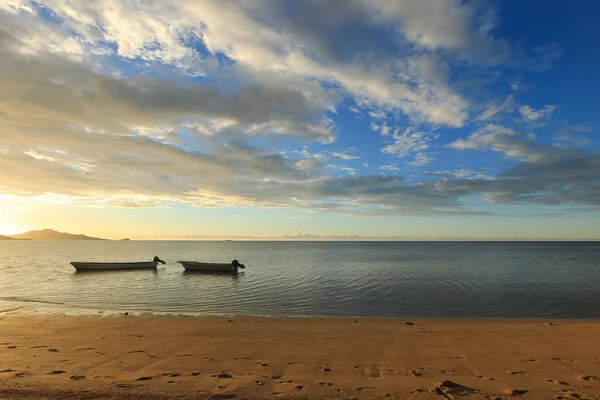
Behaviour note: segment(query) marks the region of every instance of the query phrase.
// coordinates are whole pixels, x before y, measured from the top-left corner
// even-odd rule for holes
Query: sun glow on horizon
[[[20,233],[24,231],[22,224],[19,223],[19,217],[18,206],[15,206],[9,203],[5,200],[0,199],[0,235],[12,235]]]

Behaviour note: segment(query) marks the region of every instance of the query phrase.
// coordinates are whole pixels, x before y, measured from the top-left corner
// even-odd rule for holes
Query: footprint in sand
[[[452,369],[447,369],[449,370],[440,370],[441,373],[448,374],[455,374],[459,373],[457,371]]]
[[[547,382],[553,383],[561,385],[570,386],[570,384],[566,382],[557,380],[547,379]]]
[[[580,395],[572,390],[568,390],[566,389],[561,391],[562,392],[553,399],[558,400],[571,400],[575,399],[579,400],[582,399],[581,395]]]
[[[136,385],[124,384],[120,383],[122,384],[116,384],[115,386],[119,388],[134,388],[135,386]]]
[[[571,359],[564,359],[556,357],[553,357],[552,360],[555,361],[564,362],[562,361],[567,362],[575,362],[575,363],[578,361]]]
[[[440,383],[434,386],[430,391],[430,392],[443,397],[447,399],[453,399],[455,395],[458,396],[466,396],[471,395],[478,392],[477,390],[448,380],[445,380]]]
[[[363,376],[373,378],[378,378],[381,376],[379,367],[375,366],[367,366],[363,367],[362,372]]]
[[[369,386],[367,387],[357,387],[356,390],[358,391],[371,390],[375,390],[375,387]]]
[[[594,380],[599,381],[600,381],[600,377],[596,376],[583,376],[582,379],[588,381]]]
[[[83,375],[74,375],[70,377],[70,379],[76,381],[81,380],[87,378]]]
[[[149,376],[144,376],[140,377],[134,380],[137,381],[148,381],[153,379],[155,377]]]
[[[527,394],[530,391],[523,389],[507,389],[506,388],[505,393],[512,396],[519,396]]]

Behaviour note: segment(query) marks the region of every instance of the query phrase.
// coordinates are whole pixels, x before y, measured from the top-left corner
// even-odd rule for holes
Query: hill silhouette
[[[68,233],[60,232],[50,229],[44,229],[42,230],[37,230],[29,231],[24,233],[10,236],[14,239],[44,240],[107,240],[99,238],[92,237],[82,234],[72,234]]]
[[[21,239],[8,236],[2,235],[0,235],[0,240],[29,240],[27,239]]]

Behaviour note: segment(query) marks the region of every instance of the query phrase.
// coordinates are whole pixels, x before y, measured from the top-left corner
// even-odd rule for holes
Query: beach
[[[214,317],[159,316],[41,316],[13,313],[0,316],[0,399],[104,398],[267,399],[273,398],[314,399],[340,398],[347,399],[422,399],[455,398],[600,399],[600,322],[595,320],[401,319]]]

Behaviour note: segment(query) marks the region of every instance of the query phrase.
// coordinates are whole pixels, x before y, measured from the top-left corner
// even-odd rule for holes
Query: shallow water
[[[509,317],[600,318],[600,243],[514,242],[280,242],[104,241],[60,242],[0,241],[0,300],[4,309],[18,307],[27,312],[91,314],[99,312],[135,312],[304,316]],[[154,270],[120,271],[77,273],[69,263],[73,261],[150,261],[155,254],[166,260],[167,264]],[[246,264],[247,269],[235,276],[187,273],[176,260],[227,262],[235,258]]]

